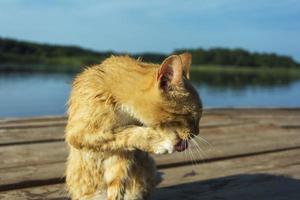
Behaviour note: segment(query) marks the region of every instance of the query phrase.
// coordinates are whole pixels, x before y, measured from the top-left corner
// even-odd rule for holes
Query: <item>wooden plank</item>
[[[213,110],[205,110],[203,118],[201,121],[201,129],[232,126],[237,126],[256,123],[268,125],[272,125],[285,128],[289,128],[300,129],[300,110],[296,110],[268,109],[256,109],[252,110],[242,109],[235,110],[237,109],[224,110],[220,109],[216,110],[212,109]],[[7,120],[0,120],[0,145],[19,144],[38,142],[46,142],[52,140],[56,141],[59,140],[63,140],[64,134],[64,129],[66,122],[66,117],[59,116],[57,117],[52,117],[30,118]]]
[[[4,124],[0,125],[0,129],[17,129],[15,128],[22,129],[34,128],[45,127],[50,127],[61,126],[65,126],[66,124],[66,122],[64,121],[48,121],[46,122],[32,122],[24,123]]]
[[[53,184],[55,185],[51,185],[36,187],[23,189],[6,191],[4,192],[0,192],[0,199],[5,200],[23,200],[27,199],[34,200],[67,200],[68,198],[67,192],[65,189],[65,185],[63,184]]]
[[[254,199],[262,200],[269,199],[275,200],[280,199],[298,199],[300,196],[300,149],[292,150],[233,159],[229,159],[206,163],[195,166],[190,165],[179,167],[163,169],[159,171],[162,180],[154,194],[153,199],[161,200],[170,199],[176,200],[181,199]],[[1,199],[49,199],[67,199],[67,194],[64,188],[64,184],[48,185],[0,192]]]
[[[300,142],[299,131],[294,129],[284,129],[275,127],[271,125],[248,125],[246,126],[242,126],[206,129],[201,131],[201,135],[211,143],[212,149],[203,152],[203,157],[198,154],[196,159],[210,158],[214,158],[230,156],[266,151],[274,150],[282,148],[287,148],[300,146]],[[34,165],[65,160],[67,153],[66,144],[63,142],[54,142],[50,143],[42,143],[5,146],[0,147],[0,155],[3,161],[0,168],[4,168],[28,165]],[[181,163],[184,158],[179,157],[173,160],[174,155],[170,156],[168,155],[158,156],[164,158],[165,162],[161,161],[162,164],[180,161]],[[205,148],[208,145],[201,141],[200,146]],[[194,150],[194,154],[198,150]]]
[[[230,122],[241,122],[241,121],[257,123],[268,124],[279,125],[277,126],[284,125],[300,125],[300,108],[296,109],[212,109],[204,111],[202,122],[206,125],[214,123],[215,119],[220,120],[217,124],[223,121]]]
[[[285,174],[284,175],[278,174],[274,175],[265,173],[259,173],[255,174],[240,174],[217,178],[205,181],[197,181],[190,183],[182,184],[171,187],[164,188],[160,188],[155,191],[153,199],[158,200],[180,200],[184,199],[195,200],[209,200],[213,199],[236,200],[244,199],[245,200],[284,200],[282,199],[293,200],[300,199],[300,180],[290,177]],[[289,166],[285,168],[292,173],[300,173],[295,166]]]
[[[289,108],[280,108],[276,107],[272,108],[253,108],[249,107],[251,108],[212,108],[204,109],[204,113],[214,115],[222,115],[227,114],[234,115],[238,114],[255,115],[268,114],[272,113],[274,115],[299,115],[300,109],[299,107]]]
[[[159,168],[164,168],[172,166],[186,165],[192,163],[191,158],[200,162],[247,156],[253,154],[260,154],[272,151],[280,151],[285,149],[300,148],[300,142],[299,131],[293,130],[285,130],[271,126],[250,126],[246,126],[208,129],[202,134],[206,135],[214,149],[210,150],[205,157],[198,152],[195,148],[190,152],[177,153],[169,155],[154,156]],[[57,180],[63,177],[65,161],[67,154],[66,144],[62,142],[54,142],[50,143],[25,145],[7,146],[0,148],[0,155],[3,159],[0,170],[0,188],[16,185],[22,185],[24,181],[33,182],[44,180]]]
[[[64,131],[65,127],[63,126],[55,126],[53,127],[43,127],[27,129],[0,129],[0,146],[14,145],[21,144],[26,144],[42,142],[59,141],[63,141],[64,139]]]
[[[56,183],[60,183],[64,182],[64,162],[59,162],[57,163],[48,163],[42,164],[35,166],[29,166],[17,167],[5,169],[0,169],[0,191],[2,191],[33,186],[43,185]]]
[[[1,163],[0,169],[3,169],[17,167],[21,167],[29,165],[36,165],[55,162],[63,162],[66,160],[67,152],[66,144],[63,142],[55,142],[51,143],[40,143],[27,145],[18,145],[4,146],[0,147],[0,151]]]
[[[57,125],[51,126],[44,125],[32,127],[27,125],[24,125],[11,128],[0,128],[0,146],[12,144],[14,145],[18,144],[31,143],[42,142],[46,142],[50,140],[63,140],[64,138],[64,132],[65,126],[63,125],[59,125],[55,124]],[[210,125],[202,125],[201,128],[202,129],[219,127],[228,126],[233,126],[244,125],[248,123],[243,121],[244,122],[238,122],[234,123],[230,122],[209,124]],[[23,128],[25,126],[28,128]]]
[[[44,141],[64,139],[65,118],[61,117],[53,118],[46,117],[44,118],[23,119],[17,120],[18,119],[12,120],[0,120],[0,145],[18,144],[30,143]],[[225,121],[223,118],[219,120],[224,122],[218,124],[219,126],[231,124],[233,121]]]
[[[163,175],[164,181],[160,185],[161,187],[165,187],[197,181],[205,180],[238,174],[244,173],[249,174],[265,172],[272,171],[273,174],[279,173],[284,173],[286,167],[290,166],[295,169],[294,174],[292,174],[294,178],[300,178],[300,148],[295,150],[283,151],[281,152],[265,154],[254,156],[249,156],[240,158],[232,159],[227,159],[219,161],[207,163],[200,164],[195,166],[193,165],[189,165],[181,167],[167,168],[163,170]],[[294,168],[296,165],[298,168]]]
[[[67,117],[62,115],[61,116],[57,116],[58,115],[54,116],[43,116],[35,117],[13,118],[4,118],[0,119],[0,125],[7,124],[21,124],[33,122],[41,122],[58,121],[66,121],[67,119]]]

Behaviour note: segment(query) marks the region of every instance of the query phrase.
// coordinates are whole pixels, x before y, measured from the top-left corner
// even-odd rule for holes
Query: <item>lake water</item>
[[[70,90],[70,85],[72,81],[73,75],[65,74],[12,73],[4,74],[0,74],[0,118],[9,117],[41,116],[44,115],[63,115],[66,111],[66,104]],[[223,84],[213,84],[209,82],[198,81],[193,82],[201,96],[203,101],[204,107],[208,108],[215,107],[300,107],[300,80],[291,80],[287,82],[285,81],[274,84],[245,84],[239,85],[239,83],[233,84],[227,84],[226,80]]]

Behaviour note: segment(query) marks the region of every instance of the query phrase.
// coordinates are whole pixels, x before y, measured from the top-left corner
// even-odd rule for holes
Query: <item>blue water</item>
[[[18,73],[1,74],[0,72],[0,118],[7,117],[21,117],[30,116],[53,115],[61,115],[66,113],[66,104],[70,90],[70,86],[73,76],[68,74],[32,74],[28,73],[24,74]],[[210,86],[206,84],[201,85],[194,83],[203,101],[204,107],[208,108],[209,107],[300,107],[300,82],[299,80],[283,86],[278,86],[278,85],[271,87],[257,86],[247,86],[242,89],[238,89],[229,87],[225,87],[219,88],[215,86]]]
[[[275,86],[271,87],[253,86],[247,86],[241,90],[237,90],[232,88],[220,89],[207,86],[203,86],[197,85],[197,89],[201,96],[203,101],[204,107],[250,107],[286,107],[284,108],[293,107],[300,107],[300,81],[295,81],[290,84],[286,86]]]
[[[7,74],[0,74],[0,117],[38,116],[43,115],[61,115],[65,113],[66,108],[66,104],[68,97],[70,89],[70,85],[72,80],[72,76],[63,74],[20,74],[11,73]]]

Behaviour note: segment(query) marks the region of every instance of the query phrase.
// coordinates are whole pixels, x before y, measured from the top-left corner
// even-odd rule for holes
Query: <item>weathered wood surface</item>
[[[276,195],[280,195],[280,199],[296,199],[300,198],[300,149],[292,150],[240,158],[222,160],[211,163],[205,163],[198,165],[192,165],[163,169],[159,171],[163,182],[159,183],[159,189],[156,190],[153,199],[213,199],[217,197],[221,199],[230,199],[235,196],[242,200],[244,193],[250,195],[247,199],[267,199],[264,197],[271,197],[268,199],[275,199]],[[5,198],[20,199],[25,198],[29,199],[33,197],[37,198],[42,196],[44,199],[63,198],[67,199],[67,194],[64,188],[64,184],[56,184],[9,191],[0,194],[0,198]],[[239,193],[232,192],[238,190]],[[290,197],[299,197],[297,198],[288,198]],[[265,198],[259,198],[260,196]]]
[[[191,151],[169,155],[155,156],[156,161],[162,178],[159,188],[155,193],[154,199],[279,199],[300,199],[300,109],[214,109],[205,111],[201,126],[201,136],[209,141],[210,145],[199,139],[199,145],[203,150],[201,151],[192,146]],[[0,199],[63,199],[67,197],[63,182],[64,163],[67,155],[67,149],[63,139],[63,132],[66,121],[66,117],[46,117],[48,118],[16,119],[6,119],[0,120]],[[192,158],[197,161],[197,165],[193,164]]]

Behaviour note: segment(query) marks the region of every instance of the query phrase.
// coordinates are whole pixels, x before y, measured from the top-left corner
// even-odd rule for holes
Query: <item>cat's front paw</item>
[[[156,154],[164,154],[168,153],[170,154],[174,152],[174,146],[171,140],[165,140],[160,142],[154,146],[153,151]]]

